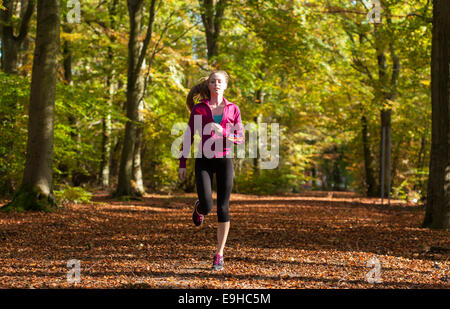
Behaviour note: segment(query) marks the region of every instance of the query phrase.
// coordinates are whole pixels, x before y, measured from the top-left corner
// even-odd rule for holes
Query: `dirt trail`
[[[423,208],[399,201],[391,201],[391,206],[381,206],[379,199],[359,198],[350,193],[315,192],[310,194],[295,194],[279,196],[261,196],[233,194],[230,202],[231,228],[225,252],[225,269],[221,272],[210,271],[216,242],[216,213],[209,214],[200,229],[191,223],[192,206],[196,198],[195,194],[159,195],[146,195],[143,201],[120,202],[108,200],[105,195],[97,194],[92,205],[69,205],[53,214],[33,213],[8,214],[0,213],[0,288],[68,288],[72,287],[103,288],[376,288],[450,288],[450,232],[419,228],[425,212]],[[80,261],[80,283],[67,282],[67,272],[74,268],[66,265],[71,258]],[[369,283],[366,276],[370,272],[379,275],[380,283]]]

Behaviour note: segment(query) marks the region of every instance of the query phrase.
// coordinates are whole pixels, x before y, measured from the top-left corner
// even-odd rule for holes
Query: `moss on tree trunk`
[[[36,186],[22,185],[20,189],[16,192],[12,200],[6,205],[0,209],[0,211],[6,212],[10,212],[14,211],[21,212],[29,210],[51,212],[57,209],[57,206],[55,202],[54,197],[52,193],[48,194],[45,193],[40,189]]]

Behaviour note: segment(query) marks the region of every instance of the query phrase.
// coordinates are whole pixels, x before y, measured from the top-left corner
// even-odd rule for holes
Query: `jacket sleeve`
[[[192,144],[194,139],[194,117],[196,110],[195,106],[194,106],[190,114],[188,125],[188,126],[184,133],[183,143],[181,144],[179,156],[179,168],[186,168],[186,160],[190,153]],[[184,145],[189,146],[185,148]]]
[[[236,144],[242,144],[245,140],[245,136],[243,130],[243,126],[242,124],[240,110],[238,106],[236,106],[236,109],[234,117],[234,122],[232,130],[226,130],[227,133],[226,138]]]

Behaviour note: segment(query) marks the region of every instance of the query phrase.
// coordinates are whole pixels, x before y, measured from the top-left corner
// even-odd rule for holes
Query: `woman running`
[[[229,77],[225,71],[215,71],[203,82],[193,87],[187,97],[187,107],[190,112],[188,127],[184,135],[184,142],[180,152],[179,176],[182,181],[186,178],[186,159],[190,152],[190,146],[193,142],[194,128],[201,128],[200,136],[199,151],[195,157],[195,177],[198,199],[195,203],[192,218],[195,225],[200,226],[205,218],[211,211],[213,207],[212,190],[213,174],[216,174],[217,194],[217,214],[218,218],[217,241],[217,250],[213,260],[212,270],[222,270],[224,262],[223,253],[230,226],[229,209],[229,202],[233,183],[234,173],[232,156],[227,156],[233,149],[233,144],[240,144],[244,143],[244,138],[239,107],[235,104],[228,101],[222,96],[227,88]],[[199,103],[193,104],[196,98],[200,99]],[[216,149],[216,145],[223,146]],[[184,143],[188,146],[184,148]]]

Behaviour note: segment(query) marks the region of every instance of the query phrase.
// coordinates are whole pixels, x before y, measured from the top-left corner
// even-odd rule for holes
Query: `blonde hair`
[[[188,94],[186,102],[186,106],[189,112],[191,112],[196,101],[203,99],[210,99],[211,95],[208,86],[208,84],[212,76],[212,75],[217,74],[215,73],[222,74],[225,78],[228,85],[229,77],[229,76],[225,71],[219,70],[218,71],[214,71],[210,73],[208,77],[204,77],[202,78],[200,83],[196,85],[191,88],[189,93]]]

